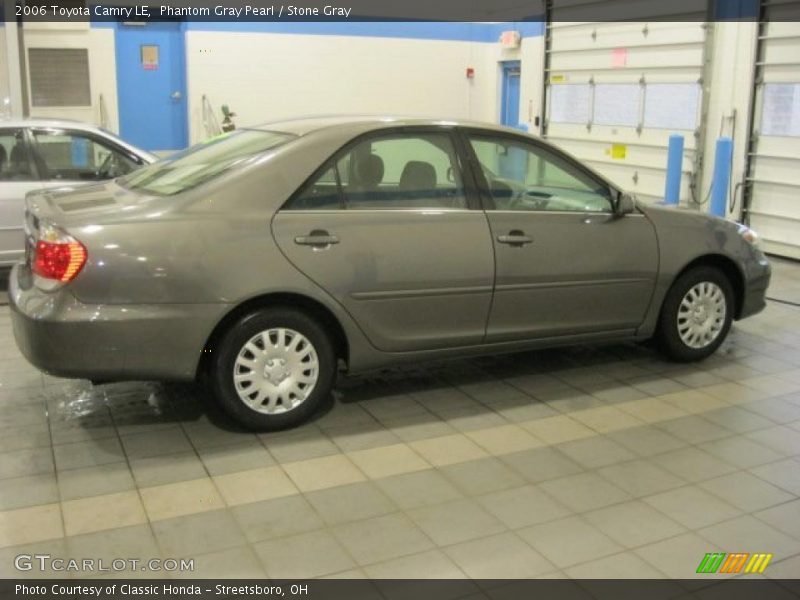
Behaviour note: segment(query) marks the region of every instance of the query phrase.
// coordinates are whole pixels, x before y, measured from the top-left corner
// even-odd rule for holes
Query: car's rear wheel
[[[734,309],[733,290],[730,282],[724,273],[714,267],[697,267],[681,275],[674,283],[667,294],[662,307],[656,338],[659,347],[666,356],[676,361],[685,362],[701,360],[715,352],[725,339],[730,329]]]
[[[279,430],[295,426],[309,418],[329,394],[335,380],[336,358],[329,335],[315,320],[302,312],[286,308],[269,308],[248,314],[236,322],[222,338],[214,354],[211,372],[213,393],[223,409],[246,428],[263,431]]]

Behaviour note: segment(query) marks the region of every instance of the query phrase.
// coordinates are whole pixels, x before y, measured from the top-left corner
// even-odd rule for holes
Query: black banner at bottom
[[[696,598],[702,600],[734,600],[756,598],[760,600],[776,600],[800,598],[800,580],[738,579],[723,580],[711,578],[687,580],[571,580],[563,579],[541,580],[351,580],[268,581],[264,580],[127,580],[119,579],[25,580],[0,580],[0,598],[8,598],[36,600],[134,599],[154,598],[199,600],[252,598],[257,599],[285,598],[339,600],[398,600],[411,598],[415,600],[509,600],[523,598],[570,600],[678,600]]]

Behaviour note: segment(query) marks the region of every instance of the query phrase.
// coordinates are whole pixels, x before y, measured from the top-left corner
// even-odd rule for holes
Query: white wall
[[[6,48],[6,37],[5,26],[0,25],[0,117],[10,114],[10,94],[7,59],[8,54]]]
[[[706,124],[705,160],[702,176],[702,192],[705,199],[713,178],[716,142],[721,135],[734,138],[734,155],[731,176],[731,190],[744,181],[744,171],[749,135],[748,124],[755,66],[755,46],[758,27],[755,22],[715,22],[714,47],[711,59],[711,80],[708,113]],[[743,190],[739,189],[736,198],[736,204],[731,216],[738,217]]]
[[[237,113],[236,122],[242,126],[277,119],[324,113],[385,113],[466,118],[494,122],[499,121],[501,72],[499,62],[518,59],[522,63],[520,121],[534,131],[533,118],[538,115],[541,93],[543,37],[523,38],[520,50],[504,51],[498,42],[488,42],[375,37],[285,34],[256,32],[223,32],[188,30],[186,36],[188,103],[191,144],[207,137],[202,118],[202,95],[208,95],[217,119],[221,120],[220,105],[227,104]],[[31,117],[71,118],[100,124],[100,97],[102,93],[108,115],[108,128],[118,132],[118,118],[114,28],[90,27],[86,24],[25,23],[25,47],[87,48],[89,52],[92,106],[85,107],[30,107]],[[465,77],[468,66],[476,71],[473,79]]]
[[[282,118],[314,114],[353,113],[420,115],[494,120],[496,107],[493,95],[498,73],[486,59],[491,44],[473,42],[315,35],[189,31],[186,40],[190,124],[190,141],[195,142],[205,137],[202,120],[202,95],[207,95],[219,119],[221,105],[228,104],[237,115],[236,123],[243,126]],[[475,69],[475,79],[465,77],[468,66]]]
[[[108,117],[107,129],[117,132],[119,128],[118,123],[114,30],[110,28],[91,28],[86,24],[43,23],[39,24],[25,23],[24,40],[26,51],[30,48],[88,48],[91,98],[91,107],[30,107],[30,117],[67,118],[101,124],[100,98],[102,94],[107,111]]]

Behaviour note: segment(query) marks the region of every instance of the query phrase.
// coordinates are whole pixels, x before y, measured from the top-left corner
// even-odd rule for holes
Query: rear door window
[[[38,156],[45,173],[44,178],[48,180],[91,181],[110,179],[128,174],[139,166],[134,158],[113,145],[84,132],[44,129],[33,131]]]
[[[24,130],[19,128],[0,129],[0,181],[29,181],[37,179],[31,164],[28,146],[25,139]]]
[[[338,207],[357,210],[426,209],[467,209],[467,201],[456,152],[451,136],[447,133],[410,132],[406,134],[391,134],[369,138],[357,143],[347,150],[286,205],[289,210],[329,209]]]

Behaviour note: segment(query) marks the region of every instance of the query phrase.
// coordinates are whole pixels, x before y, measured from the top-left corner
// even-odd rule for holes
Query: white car
[[[156,160],[155,156],[125,142],[116,136],[94,125],[74,121],[42,119],[23,119],[19,120],[0,120],[0,266],[12,265],[24,255],[24,239],[23,228],[25,195],[30,191],[55,187],[72,187],[115,178]]]

